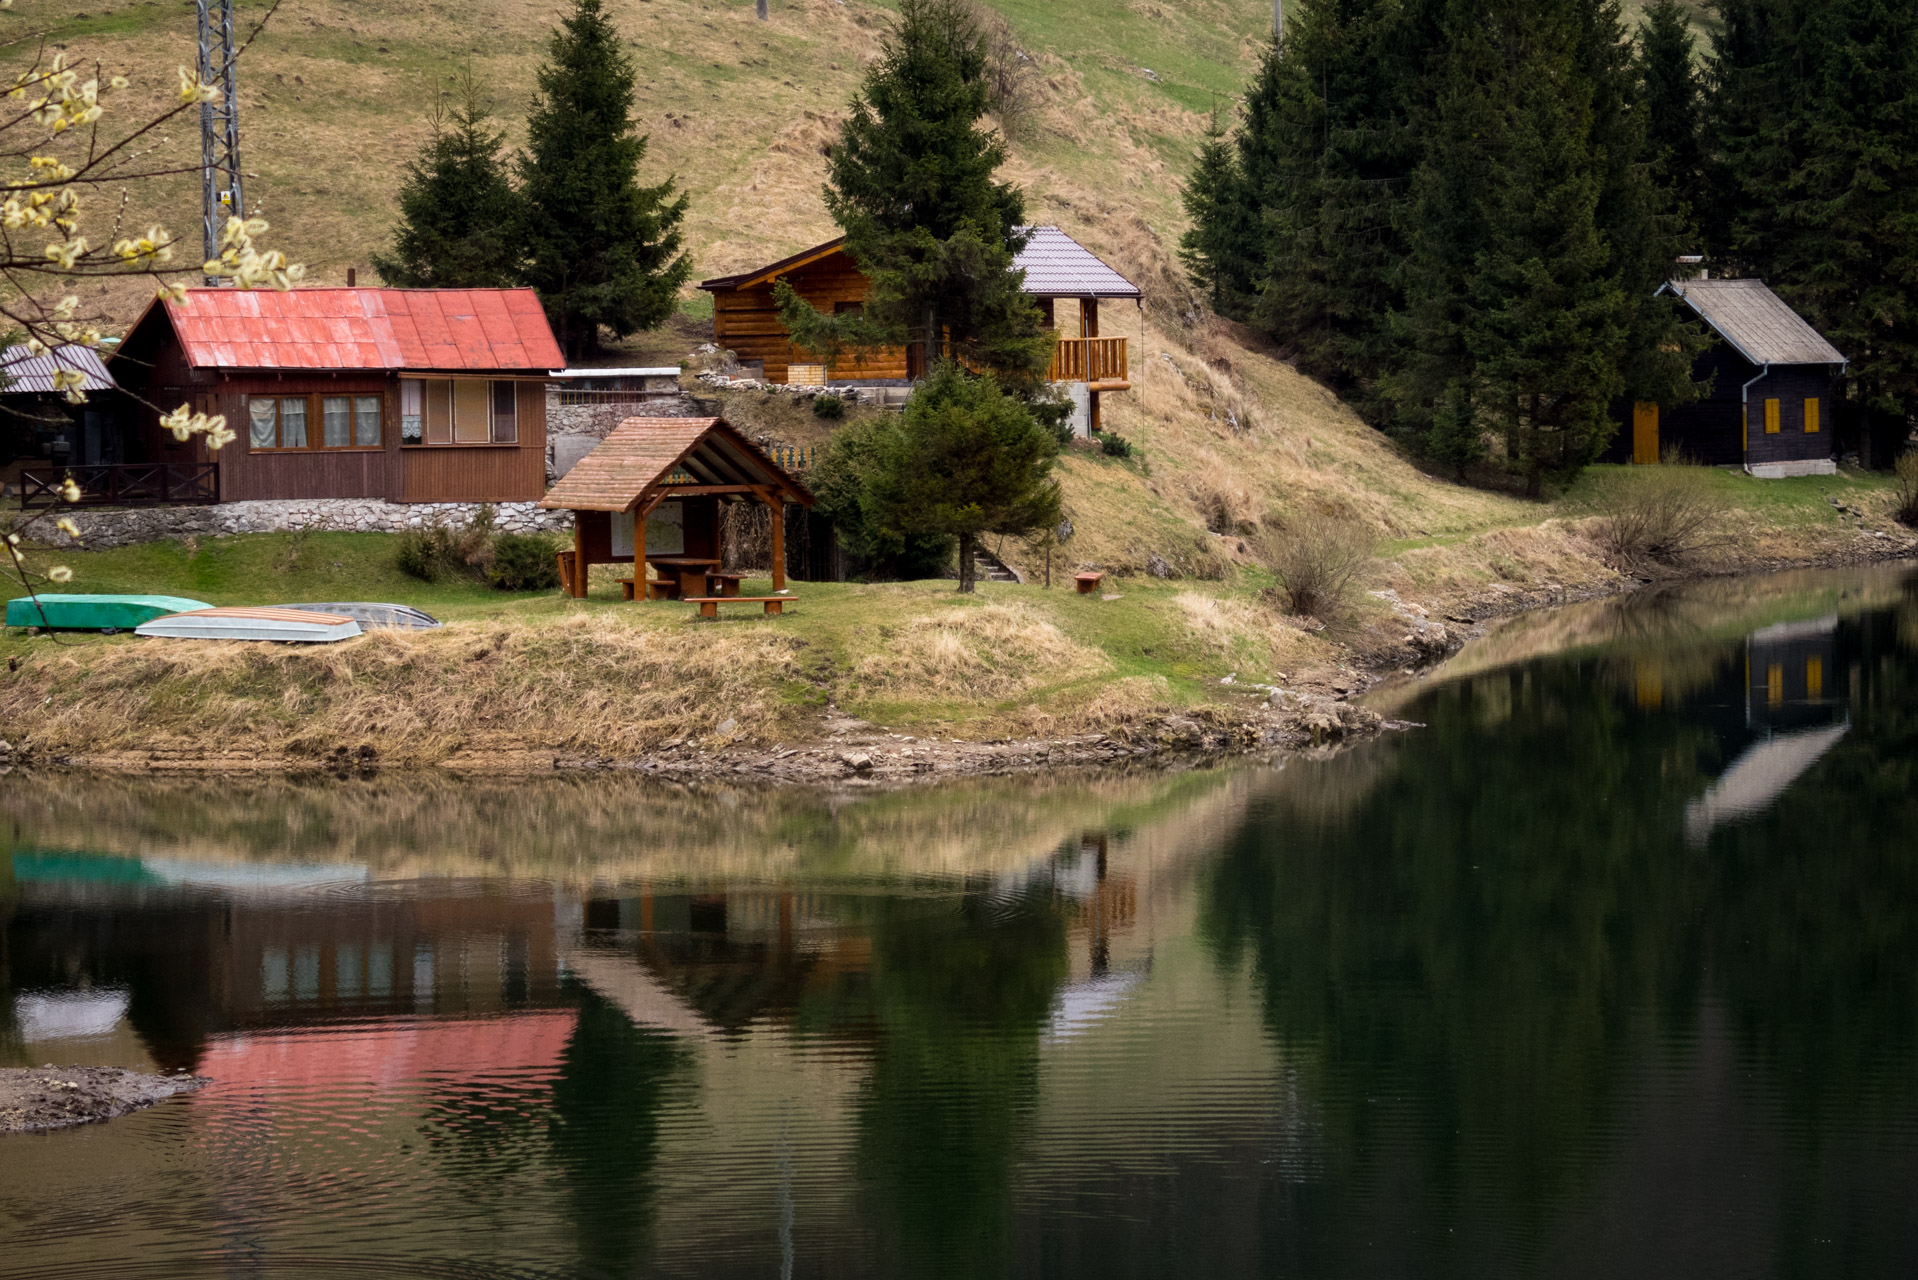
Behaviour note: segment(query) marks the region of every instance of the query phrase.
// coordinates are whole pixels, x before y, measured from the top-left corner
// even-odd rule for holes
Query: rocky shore
[[[0,1068],[0,1133],[46,1131],[110,1119],[149,1107],[170,1097],[197,1089],[211,1082],[203,1077],[141,1073],[119,1068],[87,1067],[56,1067],[50,1064],[40,1069]]]

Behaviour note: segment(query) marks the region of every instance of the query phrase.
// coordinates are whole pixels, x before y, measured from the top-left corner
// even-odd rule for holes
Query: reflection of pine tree
[[[551,1153],[564,1178],[571,1203],[579,1255],[578,1274],[589,1276],[627,1276],[635,1274],[650,1252],[653,1229],[654,1162],[657,1156],[660,1112],[675,1078],[688,1066],[683,1050],[667,1036],[638,1030],[620,1010],[593,994],[583,994],[576,1027],[564,1055],[560,1076],[552,1088]]]
[[[1918,665],[1888,614],[1840,629],[1833,667],[1859,670],[1850,734],[1758,820],[1719,829],[1704,851],[1686,847],[1682,813],[1745,748],[1743,643],[1671,645],[1670,661],[1695,675],[1683,702],[1653,713],[1636,707],[1633,661],[1562,660],[1476,678],[1441,690],[1411,712],[1430,727],[1389,755],[1356,753],[1289,782],[1303,791],[1296,815],[1279,806],[1225,850],[1204,890],[1201,925],[1221,968],[1238,973],[1249,958],[1262,986],[1266,1019],[1287,1060],[1302,1067],[1310,1106],[1323,1125],[1328,1188],[1315,1198],[1307,1250],[1326,1250],[1318,1272],[1360,1270],[1338,1247],[1389,1223],[1402,1230],[1405,1202],[1431,1204],[1458,1239],[1514,1234],[1540,1244],[1615,1160],[1625,1111],[1618,1083],[1656,1060],[1659,1041],[1688,1053],[1700,1009],[1715,1001],[1730,1012],[1740,1066],[1762,1120],[1811,1137],[1752,1175],[1756,1184],[1816,1187],[1887,1134],[1918,1123],[1918,1085],[1902,1067],[1918,1052],[1918,887],[1909,833],[1918,827]],[[1809,1204],[1783,1227],[1786,1248],[1850,1229],[1877,1233],[1858,1256],[1880,1256],[1904,1217],[1885,1192],[1882,1215],[1837,1202]],[[1376,773],[1336,818],[1318,817],[1345,777]]]
[[[934,915],[907,899],[888,899],[876,906],[871,926],[873,1014],[880,1034],[860,1115],[861,1177],[890,1224],[909,1263],[899,1273],[930,1276],[1003,1274],[1009,1237],[1010,1179],[1021,1124],[1035,1097],[1039,1034],[1067,970],[1064,915],[1051,896],[1035,891],[1014,904],[968,896],[954,915]]]

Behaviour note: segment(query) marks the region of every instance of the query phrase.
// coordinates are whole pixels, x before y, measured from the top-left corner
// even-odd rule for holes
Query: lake
[[[396,775],[336,780],[0,777],[0,1065],[95,1064],[203,1073],[205,1090],[102,1125],[0,1139],[0,1277],[1878,1276],[1918,1269],[1918,577],[1895,567],[1701,584],[1519,619],[1475,642],[1438,673],[1373,695],[1379,709],[1417,727],[1335,754],[1162,770],[987,779],[892,793],[688,789],[608,776],[496,784]]]

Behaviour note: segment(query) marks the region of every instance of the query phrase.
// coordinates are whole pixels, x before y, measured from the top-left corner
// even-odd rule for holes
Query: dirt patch
[[[0,1068],[0,1133],[45,1131],[110,1119],[145,1108],[180,1093],[193,1091],[211,1082],[203,1077],[141,1073],[119,1068],[79,1067],[48,1067],[39,1069]]]

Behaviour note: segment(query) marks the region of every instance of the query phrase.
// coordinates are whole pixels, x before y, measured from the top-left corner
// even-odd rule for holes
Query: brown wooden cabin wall
[[[518,443],[514,445],[412,445],[401,450],[404,466],[403,484],[396,487],[395,499],[408,502],[533,502],[545,494],[546,402],[544,382],[519,382],[517,395]]]
[[[766,380],[784,384],[796,354],[774,306],[772,283],[748,289],[715,292],[715,340],[719,346],[732,350],[741,361],[764,361]],[[869,291],[869,281],[842,252],[784,276],[803,300],[829,315],[839,303],[864,303]],[[856,359],[847,357],[832,371],[835,377],[869,379],[902,379],[907,377],[907,350],[898,347]],[[818,362],[802,351],[798,362]]]
[[[220,501],[279,500],[310,498],[385,498],[393,492],[397,471],[397,381],[383,371],[330,374],[306,372],[278,374],[261,370],[236,375],[218,374],[214,385],[197,389],[226,420],[237,439],[208,458],[219,463]],[[381,395],[384,444],[378,448],[254,451],[249,444],[247,397],[254,395],[295,396],[310,395]],[[317,432],[320,424],[312,422],[308,431]]]

